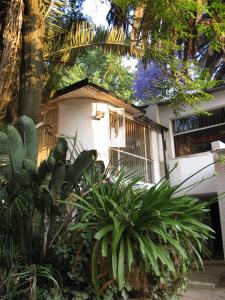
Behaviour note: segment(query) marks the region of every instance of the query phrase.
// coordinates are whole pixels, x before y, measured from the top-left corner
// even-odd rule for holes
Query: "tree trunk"
[[[3,50],[0,59],[0,72],[1,76],[0,85],[0,110],[1,118],[6,118],[7,112],[10,110],[11,119],[13,119],[13,115],[12,111],[15,109],[15,115],[18,102],[19,76],[19,71],[21,52],[21,31],[23,20],[23,0],[13,0],[8,4],[3,32],[2,45]]]
[[[32,118],[36,122],[38,122],[40,115],[40,109],[42,96],[43,86],[43,57],[44,35],[44,20],[41,14],[39,0],[25,0],[24,22],[23,24],[22,47],[22,57],[20,77],[19,111],[20,116],[24,114]]]

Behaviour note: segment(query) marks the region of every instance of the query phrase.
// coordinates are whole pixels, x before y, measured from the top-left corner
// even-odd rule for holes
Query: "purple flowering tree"
[[[139,62],[137,66],[136,78],[135,78],[133,86],[134,92],[134,97],[143,102],[146,103],[159,100],[166,96],[165,95],[165,94],[167,90],[169,81],[169,77],[164,68],[157,63],[152,62],[145,67],[143,66],[142,62]]]
[[[185,72],[185,69],[181,61],[177,59],[173,61],[173,65],[163,65],[156,62],[151,62],[145,68],[141,62],[138,63],[137,68],[136,77],[133,83],[134,96],[139,104],[147,104],[160,102],[164,102],[170,100],[174,106],[178,106],[183,103],[186,103],[192,105],[197,105],[203,101],[211,99],[211,95],[203,91],[206,89],[215,86],[216,81],[209,81],[207,78],[207,73],[199,72],[199,67],[193,64],[191,67],[191,72]]]

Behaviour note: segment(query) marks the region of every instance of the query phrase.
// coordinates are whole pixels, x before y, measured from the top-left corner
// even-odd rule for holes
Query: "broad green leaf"
[[[183,256],[183,258],[186,258],[186,254],[183,248],[180,243],[173,238],[168,235],[167,234],[166,238],[169,242],[170,244],[174,246],[174,249],[175,247],[177,251],[178,249],[179,254]]]
[[[118,244],[123,233],[126,228],[126,225],[125,224],[121,224],[116,232],[115,229],[113,233],[112,247],[112,251],[115,253],[117,250]]]
[[[51,184],[51,188],[54,192],[56,194],[58,193],[59,195],[62,190],[62,186],[64,182],[65,176],[66,168],[65,164],[56,163],[52,170],[52,177]]]
[[[68,146],[67,141],[63,138],[58,138],[57,144],[57,148],[59,152],[61,154],[61,158],[63,159],[64,162],[66,159],[67,152],[68,150]]]
[[[10,155],[9,142],[6,133],[0,131],[0,176],[5,178],[7,181],[7,179],[11,179],[13,176],[11,160]]]
[[[38,137],[37,130],[35,124],[32,119],[24,115],[23,115],[16,120],[15,125],[20,134],[21,135],[25,151],[25,157],[34,161],[34,163],[37,159],[38,149]]]
[[[38,176],[38,171],[37,166],[35,162],[29,159],[25,158],[23,163],[24,167],[27,171],[29,174],[33,182],[32,182],[33,184],[37,182]]]
[[[102,255],[103,257],[107,257],[108,249],[108,241],[107,236],[104,236],[102,240]]]
[[[168,267],[170,271],[174,273],[176,272],[174,266],[174,265],[167,251],[163,248],[161,247],[163,246],[156,246],[155,244],[155,246],[157,250],[157,254],[162,263]]]
[[[145,253],[146,253],[153,271],[156,275],[156,276],[160,276],[159,266],[158,263],[155,246],[149,239],[139,237],[140,245],[141,246],[144,248]]]
[[[96,223],[76,223],[78,224],[73,224],[69,226],[69,230],[72,231],[73,231],[86,228],[92,226],[96,225]]]
[[[23,162],[25,158],[25,153],[23,144],[22,139],[19,133],[15,127],[11,125],[9,125],[8,124],[6,134],[7,132],[9,146],[11,163],[14,174],[15,174],[16,171],[20,171],[23,167]]]
[[[88,151],[82,151],[73,164],[69,166],[66,172],[65,180],[68,184],[68,186],[72,186],[79,183],[81,179],[81,177],[84,173],[86,169],[90,167],[91,164],[95,161],[97,157],[97,153],[96,150],[92,150]]]

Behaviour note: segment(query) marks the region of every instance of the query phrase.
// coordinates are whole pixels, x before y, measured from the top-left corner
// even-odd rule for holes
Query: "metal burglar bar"
[[[126,140],[126,147],[113,147],[109,149],[110,165],[112,169],[117,165],[119,160],[119,167],[126,167],[128,175],[132,173],[132,176],[142,176],[144,181],[150,183],[153,181],[152,170],[152,163],[150,147],[150,128],[136,121],[125,118]]]
[[[208,115],[194,115],[187,117],[173,120],[173,130],[175,149],[176,156],[179,157],[199,153],[206,152],[211,150],[211,142],[218,140],[225,142],[225,108],[221,108],[216,110],[210,111]]]

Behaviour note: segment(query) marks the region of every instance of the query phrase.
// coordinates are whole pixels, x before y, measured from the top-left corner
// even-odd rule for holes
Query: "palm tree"
[[[115,52],[122,56],[127,54],[140,58],[143,54],[143,50],[140,45],[134,47],[125,32],[117,28],[110,27],[109,29],[97,28],[85,21],[72,20],[67,17],[70,12],[71,7],[67,4],[73,0],[10,0],[5,3],[0,12],[3,16],[0,27],[4,29],[0,32],[3,38],[0,55],[0,70],[1,74],[0,91],[0,110],[3,114],[3,116],[7,115],[7,108],[12,114],[12,106],[18,105],[18,113],[27,115],[37,121],[39,117],[40,107],[42,98],[44,75],[49,68],[57,68],[64,64],[70,65],[74,64],[74,57],[88,47],[100,47],[106,50]]]

